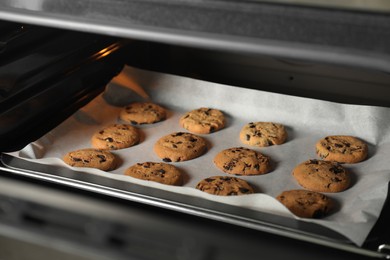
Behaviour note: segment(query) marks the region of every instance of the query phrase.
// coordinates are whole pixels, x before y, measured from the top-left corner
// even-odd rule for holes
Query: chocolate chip
[[[334,166],[329,169],[329,170],[334,173],[336,174],[343,173],[344,171],[344,169],[338,166]]]
[[[72,159],[74,162],[78,162],[82,161],[82,159],[74,157],[72,157]]]
[[[314,164],[318,165],[319,164],[318,160],[314,159],[310,160],[309,159],[309,164]]]
[[[263,134],[259,131],[257,129],[254,133],[255,136],[261,137],[262,135]]]
[[[215,127],[211,126],[210,128],[210,132],[214,132],[215,131]]]
[[[171,162],[171,159],[169,158],[163,158],[162,160],[165,162]]]
[[[235,166],[235,162],[232,161],[228,163],[223,166],[224,169],[229,171],[233,169]]]
[[[172,137],[174,137],[181,136],[185,134],[184,132],[179,132],[177,133],[172,135]]]
[[[249,134],[246,134],[246,140],[249,141],[251,137]]]
[[[108,137],[104,139],[106,142],[114,142],[113,138],[109,137]]]
[[[160,169],[155,172],[154,173],[154,174],[160,176],[158,177],[164,178],[165,176],[166,171],[162,169]]]
[[[340,148],[344,146],[342,145],[337,143],[333,144],[336,145],[334,146]]]
[[[97,157],[101,160],[98,162],[103,163],[101,162],[106,162],[106,157],[103,155],[97,155]]]
[[[131,120],[130,123],[134,125],[137,125],[138,123],[138,122]]]

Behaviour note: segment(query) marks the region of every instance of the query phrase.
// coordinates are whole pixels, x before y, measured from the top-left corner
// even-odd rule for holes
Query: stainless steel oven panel
[[[19,22],[127,38],[217,50],[225,50],[236,52],[267,54],[271,56],[327,62],[333,64],[365,67],[390,72],[390,37],[388,33],[390,26],[390,16],[385,12],[369,12],[369,6],[364,10],[320,8],[316,5],[312,7],[299,5],[291,1],[287,3],[264,1],[227,1],[219,0],[209,1],[195,0],[191,1],[177,0],[162,1],[152,0],[145,1],[105,0],[94,1],[82,0],[76,3],[63,0],[7,0],[0,3],[0,19]]]

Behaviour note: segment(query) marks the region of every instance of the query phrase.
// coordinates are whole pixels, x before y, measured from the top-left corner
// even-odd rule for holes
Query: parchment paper
[[[317,158],[314,146],[317,141],[327,135],[354,135],[369,143],[369,158],[363,162],[344,166],[352,172],[353,180],[351,188],[343,192],[325,194],[336,201],[337,206],[332,214],[320,220],[302,219],[320,224],[341,233],[360,247],[378,218],[387,194],[387,188],[390,177],[390,130],[390,108],[348,105],[240,88],[136,69],[131,67],[126,67],[120,76],[141,86],[152,101],[165,107],[169,111],[167,120],[155,124],[138,126],[143,135],[141,143],[128,149],[113,151],[121,160],[120,166],[115,170],[108,173],[88,168],[72,168],[76,171],[81,171],[136,183],[157,188],[190,195],[285,216],[297,218],[273,198],[285,190],[301,188],[291,175],[292,169],[298,164],[309,159]],[[190,161],[174,163],[185,175],[185,183],[183,187],[174,187],[136,179],[122,175],[126,168],[138,162],[153,161],[161,161],[153,151],[153,145],[161,137],[172,132],[183,131],[178,122],[181,115],[185,112],[200,107],[210,107],[222,110],[227,117],[227,125],[223,130],[203,136],[209,143],[209,150],[205,155]],[[105,92],[45,136],[12,155],[39,163],[60,165],[69,167],[60,160],[67,151],[90,147],[90,138],[94,132],[111,123],[120,122],[117,115],[125,104],[146,99],[129,88],[111,82],[107,87]],[[216,168],[213,163],[214,156],[223,149],[241,146],[251,148],[271,157],[275,169],[268,174],[257,176],[239,176],[254,186],[257,193],[243,196],[220,197],[201,192],[193,188],[201,179],[216,175],[227,175]],[[289,138],[285,144],[263,148],[256,148],[243,145],[239,139],[239,133],[244,124],[256,121],[269,121],[281,123],[287,127]]]

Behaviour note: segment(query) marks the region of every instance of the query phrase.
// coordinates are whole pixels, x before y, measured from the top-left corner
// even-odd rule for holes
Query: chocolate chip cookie
[[[286,207],[294,214],[299,217],[306,218],[321,218],[325,216],[329,213],[332,208],[333,203],[331,199],[325,195],[320,193],[304,190],[289,190],[283,192],[275,198],[279,201]]]
[[[248,145],[252,146],[265,147],[273,145],[279,145],[285,142],[287,138],[287,132],[284,125],[276,123],[270,122],[251,122],[246,125],[241,129],[240,134],[240,139],[242,143]]]
[[[113,124],[95,133],[92,137],[91,142],[93,147],[98,149],[102,149],[115,150],[127,148],[139,143],[140,139],[140,135],[138,129],[130,125],[120,124]]]
[[[197,109],[186,113],[181,117],[179,122],[182,127],[193,133],[202,134],[208,134],[217,131],[221,129],[225,126],[225,119],[224,115],[221,110],[202,107],[202,108]]]
[[[143,124],[150,124],[158,122],[166,119],[166,112],[164,108],[156,104],[149,102],[136,102],[126,106],[122,110],[119,115],[120,119],[126,122],[130,123],[134,125]]]
[[[181,172],[175,166],[165,163],[147,162],[142,163],[138,163],[130,167],[125,171],[125,175],[144,180],[157,182],[162,184],[179,186],[183,184],[183,178]]]
[[[355,137],[351,136],[328,136],[316,142],[316,152],[318,156],[324,160],[329,161],[335,161],[341,163],[357,163],[365,160],[368,154],[368,147],[366,143]]]
[[[241,195],[250,194],[254,193],[254,189],[251,187],[249,183],[244,180],[235,177],[219,176],[214,176],[202,180],[196,185],[196,189],[198,189],[204,192],[215,195],[226,196]]]
[[[237,175],[258,175],[268,173],[271,169],[270,158],[258,152],[251,149],[240,147],[232,148],[226,149],[220,152],[215,156],[214,160],[214,164],[221,170],[226,173]]]
[[[201,137],[194,134],[183,132],[176,132],[162,137],[155,143],[154,148],[155,153],[165,162],[177,162],[190,160],[198,157],[204,154],[207,150],[207,144],[206,140]]]
[[[106,150],[101,150],[88,148],[86,149],[82,149],[69,152],[63,157],[63,161],[67,164],[73,167],[84,167],[100,169],[100,170],[107,171],[113,170],[116,166],[116,158],[113,154]]]
[[[304,162],[295,167],[292,174],[298,183],[303,187],[309,190],[319,192],[340,192],[346,190],[350,185],[351,180],[350,173],[344,168],[336,162],[326,161],[313,159]]]

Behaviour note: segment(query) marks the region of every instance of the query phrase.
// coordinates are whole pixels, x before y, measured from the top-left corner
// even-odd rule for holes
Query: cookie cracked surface
[[[196,189],[198,189],[204,192],[215,195],[226,196],[230,196],[250,194],[254,193],[254,190],[249,183],[244,180],[235,177],[221,176],[211,176],[213,177],[206,178],[202,180],[196,185]]]
[[[203,108],[196,109],[186,113],[181,117],[179,122],[182,127],[189,131],[193,133],[200,134],[208,134],[217,131],[221,129],[225,126],[225,119],[224,115],[220,110],[202,107]]]
[[[162,137],[155,143],[154,148],[155,153],[165,162],[177,162],[190,160],[198,157],[204,154],[207,150],[207,144],[206,140],[201,137],[194,134],[183,132],[176,132]]]
[[[214,160],[214,164],[221,170],[226,173],[237,175],[258,175],[268,173],[271,169],[270,158],[258,152],[251,149],[241,147],[232,148],[226,149],[220,152],[215,156]]]
[[[239,137],[242,143],[248,145],[252,146],[265,147],[273,145],[279,145],[285,142],[287,138],[287,132],[284,125],[276,123],[270,122],[251,122],[246,125],[241,129]]]
[[[125,175],[144,180],[157,182],[162,184],[179,186],[183,184],[183,178],[181,173],[178,168],[172,165],[166,163],[148,162],[138,163],[130,167],[125,171]]]
[[[63,161],[67,164],[73,167],[84,167],[100,169],[100,170],[107,171],[113,170],[116,166],[116,158],[113,154],[108,151],[89,148],[85,149],[81,149],[69,152],[63,157]]]
[[[140,139],[140,135],[138,129],[130,125],[122,124],[114,124],[104,128],[104,129],[100,130],[93,135],[91,141],[93,147],[98,149],[102,149],[115,150],[127,148],[139,143]]]
[[[143,124],[150,124],[162,121],[162,120],[166,119],[166,110],[162,107],[156,104],[149,102],[136,102],[131,104],[130,104],[123,108],[119,115],[120,119],[126,122],[130,123],[134,125]]]
[[[292,174],[298,183],[303,187],[309,190],[319,192],[340,192],[345,190],[350,187],[351,180],[350,173],[346,169],[336,162],[326,161],[313,159],[304,162],[295,167]]]
[[[333,202],[330,198],[323,194],[316,192],[304,190],[287,190],[289,191],[284,191],[275,198],[280,202],[294,214],[299,217],[306,218],[321,218],[326,216],[331,210],[333,206]]]
[[[339,135],[335,136],[328,136],[320,140],[316,144],[316,152],[318,156],[324,160],[329,161],[335,161],[341,163],[357,163],[362,161],[366,159],[368,154],[368,147],[366,143],[359,139],[355,137],[351,136],[344,136]]]

